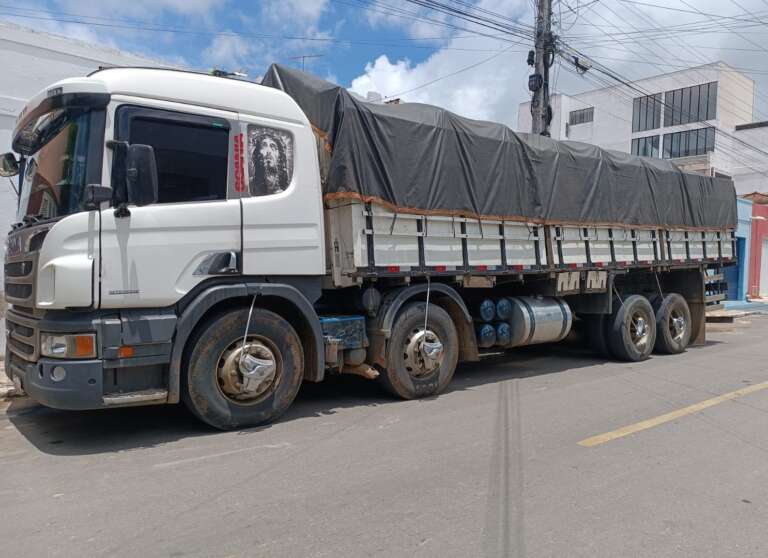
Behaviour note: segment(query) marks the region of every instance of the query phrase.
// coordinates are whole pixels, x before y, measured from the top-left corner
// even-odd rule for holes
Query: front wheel
[[[387,369],[378,377],[385,388],[393,394],[404,399],[413,399],[435,395],[443,391],[452,379],[458,360],[458,336],[455,325],[447,312],[438,306],[421,302],[416,302],[406,305],[395,320],[387,348]],[[425,330],[425,313],[428,308],[428,314]]]
[[[183,395],[185,404],[198,418],[215,427],[224,430],[264,424],[275,420],[287,409],[297,395],[303,376],[304,367],[302,346],[293,327],[276,313],[254,307],[247,333],[248,309],[231,310],[213,317],[206,323],[193,341],[192,349],[189,354],[185,389]]]

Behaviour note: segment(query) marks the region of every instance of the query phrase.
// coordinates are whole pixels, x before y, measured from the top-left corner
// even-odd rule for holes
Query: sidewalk
[[[742,300],[732,301],[725,300],[724,303],[725,309],[729,311],[743,311],[749,313],[768,313],[768,299],[760,299],[762,300],[740,301]]]

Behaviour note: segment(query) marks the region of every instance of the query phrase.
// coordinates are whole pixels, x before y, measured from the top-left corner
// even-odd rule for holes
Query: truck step
[[[160,402],[166,401],[168,396],[168,391],[165,389],[151,389],[142,391],[108,394],[103,396],[103,402],[105,406],[119,406],[135,404],[142,404],[155,401]]]

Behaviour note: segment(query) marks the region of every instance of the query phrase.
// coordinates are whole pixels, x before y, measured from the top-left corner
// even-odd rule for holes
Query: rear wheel
[[[435,395],[443,391],[452,379],[458,360],[458,337],[455,325],[446,311],[433,304],[428,304],[428,315],[425,329],[425,313],[427,306],[424,302],[416,302],[406,305],[395,320],[388,345],[387,368],[379,377],[385,388],[393,394],[404,399],[413,399]]]
[[[608,318],[606,329],[608,344],[613,355],[620,360],[631,361],[642,361],[649,357],[653,349],[656,338],[656,321],[652,306],[646,298],[640,295],[630,295],[620,304]]]
[[[298,336],[292,326],[278,315],[265,309],[254,308],[247,334],[245,330],[248,319],[248,309],[231,310],[210,319],[193,341],[193,347],[189,355],[184,399],[185,403],[198,418],[219,429],[232,429],[263,424],[273,421],[289,407],[298,392],[303,376],[303,352]]]
[[[654,303],[657,333],[654,349],[657,353],[676,354],[684,352],[690,342],[691,334],[691,319],[690,310],[686,301],[680,294],[672,293],[662,298],[658,297]]]

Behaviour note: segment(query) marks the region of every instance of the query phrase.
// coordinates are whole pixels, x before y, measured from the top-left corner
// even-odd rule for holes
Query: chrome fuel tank
[[[568,305],[563,299],[548,297],[513,297],[509,299],[512,304],[512,312],[508,321],[511,329],[511,341],[508,347],[512,347],[560,341],[569,334],[572,324],[572,312]]]

